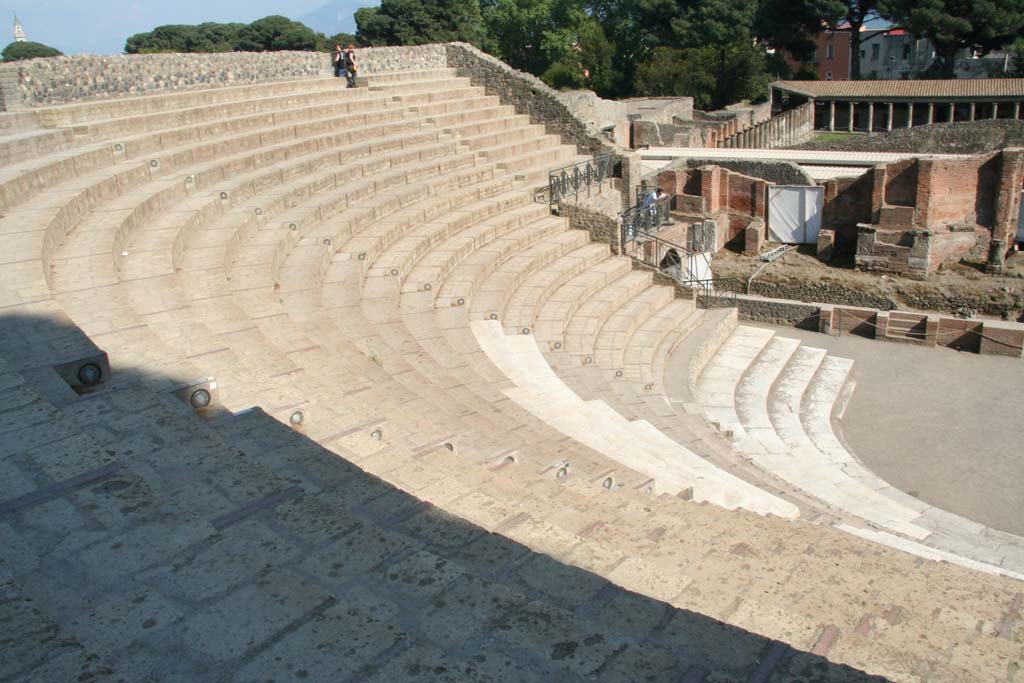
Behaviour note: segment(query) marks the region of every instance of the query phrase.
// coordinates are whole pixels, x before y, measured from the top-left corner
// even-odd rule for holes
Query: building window
[[[826,53],[826,59],[833,59],[835,52],[834,44],[830,42],[827,44]]]
[[[911,51],[910,45],[904,45],[903,48],[903,60],[908,60],[910,59]]]
[[[826,74],[826,80],[831,80],[833,79],[833,75],[832,71],[827,71]]]
[[[862,50],[860,52],[860,58],[863,59],[867,56],[867,53]]]
[[[879,59],[880,55],[880,45],[876,43],[871,46],[871,60],[875,60]]]

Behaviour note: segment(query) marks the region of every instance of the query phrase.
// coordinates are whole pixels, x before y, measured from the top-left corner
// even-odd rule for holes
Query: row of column
[[[754,126],[743,130],[724,140],[722,146],[728,148],[767,148],[797,144],[802,141],[802,136],[813,129],[813,117],[814,113],[813,104],[808,104],[770,118]]]
[[[943,117],[940,122],[956,122],[956,107],[958,103],[929,103],[918,103],[917,107],[927,107],[926,124],[937,123],[937,116]],[[977,116],[978,104],[991,105],[991,119],[999,119],[1000,107],[1013,107],[1013,119],[1020,119],[1022,110],[1021,102],[992,102],[984,103],[970,102],[969,107],[969,117],[965,120],[972,121],[979,120]],[[876,104],[880,107],[884,107],[886,112],[885,130],[890,131],[894,128],[894,102]],[[837,101],[829,101],[828,131],[836,131],[836,121]],[[846,129],[850,132],[854,131],[855,112],[856,102],[851,101],[844,104],[848,109],[847,124]],[[876,103],[868,101],[867,132],[874,132],[875,128],[874,124]],[[907,105],[907,115],[904,127],[909,128],[914,125],[915,103],[909,101]]]

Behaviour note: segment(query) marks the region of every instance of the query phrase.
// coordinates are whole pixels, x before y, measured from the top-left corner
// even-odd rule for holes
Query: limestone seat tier
[[[849,388],[850,364],[764,331],[738,326],[735,311],[703,310],[532,199],[549,171],[580,160],[579,151],[460,70],[433,68],[369,75],[366,88],[346,89],[340,79],[317,78],[33,109],[36,130],[5,128],[0,139],[0,282],[0,618],[6,634],[0,681],[101,680],[577,681],[916,680],[1011,680],[1023,658],[1018,540],[918,504],[875,478],[844,446],[830,419]],[[95,390],[72,387],[84,362],[106,363],[111,370]],[[197,385],[211,391],[211,408],[195,411],[188,401]]]

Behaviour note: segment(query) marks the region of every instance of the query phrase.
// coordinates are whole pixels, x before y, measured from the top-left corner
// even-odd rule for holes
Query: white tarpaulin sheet
[[[707,252],[705,253],[693,253],[687,256],[687,269],[690,277],[699,280],[709,280],[713,278],[710,265],[713,257],[713,253]]]
[[[770,241],[791,244],[816,243],[820,229],[824,188],[803,186],[771,186],[769,190],[768,224]]]

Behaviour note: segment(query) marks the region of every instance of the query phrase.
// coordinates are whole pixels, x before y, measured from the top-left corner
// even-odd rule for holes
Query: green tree
[[[264,51],[303,50],[312,51],[321,49],[326,39],[304,25],[279,15],[273,15],[255,21],[239,30],[235,49],[241,51]]]
[[[611,62],[616,48],[606,38],[602,29],[595,21],[589,20],[580,26],[578,32],[571,33],[569,48],[557,51],[558,57],[544,72],[541,76],[546,83],[558,89],[589,89],[601,96],[612,96],[615,77]]]
[[[678,93],[693,96],[704,107],[718,108],[740,100],[763,98],[766,94],[769,81],[765,64],[765,49],[754,41],[757,12],[757,5],[746,0],[705,0],[690,6],[670,23],[683,52],[676,57],[684,62],[681,68],[694,71],[686,77],[695,91]],[[653,74],[647,73],[648,82]]]
[[[587,12],[583,0],[495,0],[484,6],[483,13],[488,35],[485,48],[514,67],[537,75],[555,88],[590,88],[605,96],[612,94],[617,76],[612,64],[617,50],[608,39],[604,29],[597,19]]]
[[[23,42],[12,42],[3,49],[2,56],[4,62],[10,62],[28,59],[61,56],[63,53],[49,46],[37,42],[25,41]]]
[[[877,0],[848,0],[847,12],[844,18],[844,25],[850,36],[851,61],[850,66],[852,80],[860,80],[860,59],[861,29],[866,22],[879,16]]]
[[[946,78],[955,78],[955,55],[960,49],[971,48],[984,53],[1002,46],[1016,39],[1024,29],[1024,0],[878,0],[879,12],[885,17],[915,34],[927,37],[934,43],[942,74]]]
[[[1009,49],[1011,60],[1009,69],[1003,76],[1013,78],[1024,78],[1024,37],[1017,39]]]
[[[695,108],[706,110],[717,109],[738,101],[763,99],[766,95],[770,79],[765,69],[763,52],[754,45],[737,42],[729,45],[723,50],[718,46],[710,45],[680,49],[660,47],[655,49],[650,60],[638,66],[636,80],[637,93],[646,96],[693,96]]]
[[[170,25],[160,26],[147,33],[135,34],[127,39],[124,51],[130,54],[174,52],[190,53],[195,52],[229,52],[236,48],[239,31],[246,26],[240,23],[221,24],[217,23],[205,23],[196,26],[186,25]]]
[[[349,45],[356,45],[360,44],[356,35],[342,32],[329,37],[326,40],[326,44],[328,51],[333,50],[335,45],[339,45],[346,47]]]
[[[485,37],[479,0],[382,0],[381,5],[375,8],[363,8],[355,12],[358,37],[364,45],[418,45],[438,42],[465,41],[480,46]]]
[[[693,97],[695,108],[707,110],[712,108],[716,85],[714,71],[715,55],[712,47],[682,49],[667,47],[657,47],[653,51],[650,59],[637,66],[636,73],[636,90],[639,95],[660,97],[679,96]]]
[[[815,47],[814,38],[827,26],[834,26],[844,19],[849,5],[841,0],[763,0],[758,4],[754,28],[756,35],[768,45],[785,51],[800,61],[808,61],[812,55]]]

